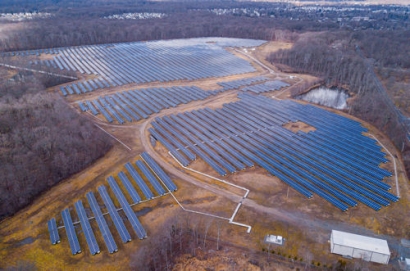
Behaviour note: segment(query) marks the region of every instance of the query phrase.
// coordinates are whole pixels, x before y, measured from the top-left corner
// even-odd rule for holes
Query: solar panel
[[[93,103],[97,106],[98,110],[102,113],[107,121],[108,122],[110,123],[114,121],[113,120],[112,118],[104,108],[103,105],[102,107],[98,100],[94,100]]]
[[[66,90],[62,85],[60,88],[61,93],[62,91],[63,96],[67,96],[67,94],[68,94]]]
[[[144,181],[131,164],[132,163],[127,163],[125,166],[127,170],[131,175],[134,180],[137,184],[147,199],[152,199],[154,196],[152,192],[151,192],[149,188]]]
[[[168,190],[172,191],[176,191],[177,190],[177,186],[175,185],[171,179],[163,170],[151,156],[149,156],[149,154],[145,152],[144,152],[140,155],[151,169],[157,175],[159,179],[163,181],[168,189]]]
[[[81,200],[80,200],[75,203],[75,207],[78,215],[83,232],[86,238],[87,243],[91,254],[93,255],[101,253],[100,252],[100,250],[94,234],[93,232],[87,216],[83,205]]]
[[[132,227],[139,238],[142,239],[147,237],[146,231],[145,230],[133,211],[119,187],[115,180],[111,175],[107,179],[111,188],[116,196],[127,217],[130,222]]]
[[[56,245],[54,244],[60,243],[60,238],[59,236],[57,227],[55,218],[52,218],[52,219],[48,221],[48,229],[50,234],[50,238],[51,244]]]
[[[165,190],[164,189],[161,185],[156,178],[142,161],[140,161],[140,160],[136,162],[136,164],[141,171],[142,171],[145,176],[149,181],[155,189],[159,195],[161,195],[165,194]]]
[[[109,253],[113,253],[118,251],[118,248],[106,222],[95,197],[93,193],[89,191],[86,195],[88,201],[98,225],[106,245],[109,252]]]
[[[64,209],[62,212],[62,216],[68,240],[70,245],[71,251],[73,255],[80,253],[81,253],[81,249],[78,240],[73,224],[70,214],[69,209]]]
[[[99,186],[98,189],[100,195],[103,200],[105,205],[108,210],[112,220],[124,244],[130,241],[131,241],[131,237],[128,231],[125,226],[123,221],[119,215],[111,199],[108,194],[106,189],[105,186]]]
[[[141,198],[127,177],[123,171],[119,172],[118,176],[122,182],[123,184],[126,188],[133,201],[133,203],[137,203],[141,201]]]

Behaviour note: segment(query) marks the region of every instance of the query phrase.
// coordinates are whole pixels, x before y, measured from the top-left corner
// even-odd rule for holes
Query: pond
[[[329,88],[321,86],[321,87],[313,89],[306,93],[298,96],[297,99],[299,99],[313,103],[337,109],[347,109],[347,100],[349,96],[346,90],[335,88]]]

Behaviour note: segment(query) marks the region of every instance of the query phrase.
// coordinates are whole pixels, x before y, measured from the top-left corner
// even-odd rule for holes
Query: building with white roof
[[[368,261],[384,264],[388,264],[390,257],[390,251],[386,240],[369,237],[355,234],[332,230],[331,238],[330,242],[331,246],[331,253],[339,254],[346,257],[359,258]]]

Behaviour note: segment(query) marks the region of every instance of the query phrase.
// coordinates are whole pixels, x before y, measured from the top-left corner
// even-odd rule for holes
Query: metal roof
[[[340,231],[332,230],[333,243],[338,245],[355,248],[382,254],[390,255],[390,251],[386,240],[369,237]]]

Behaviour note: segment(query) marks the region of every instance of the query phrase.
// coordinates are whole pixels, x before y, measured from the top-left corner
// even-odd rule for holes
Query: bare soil
[[[309,125],[303,122],[299,121],[295,122],[293,122],[285,124],[283,127],[295,133],[299,132],[300,131],[307,133],[316,130],[316,128]]]

